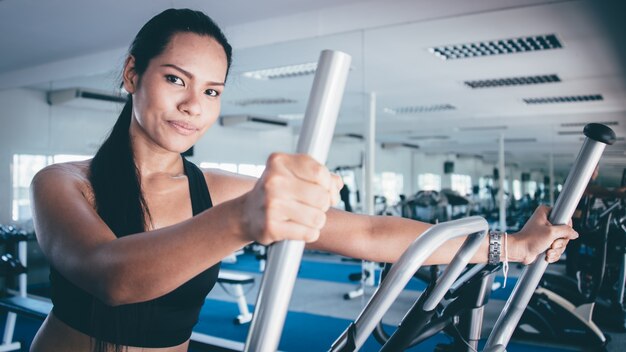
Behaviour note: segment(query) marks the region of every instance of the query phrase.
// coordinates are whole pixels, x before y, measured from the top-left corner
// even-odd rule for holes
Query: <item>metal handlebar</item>
[[[614,144],[615,134],[608,126],[592,123],[585,126],[583,133],[587,136],[573,166],[570,171],[562,190],[549,216],[550,224],[567,224],[583,194],[606,145]],[[549,263],[545,259],[545,252],[537,256],[533,263],[525,268],[497,321],[487,341],[484,351],[504,351],[519,321],[543,275]]]
[[[244,351],[265,352],[273,352],[277,350],[285,320],[288,306],[296,279],[305,244],[301,241],[286,240],[272,245],[269,250],[266,269],[261,284],[250,329],[247,338]],[[337,51],[325,50],[320,55],[306,111],[303,125],[297,148],[297,153],[308,154],[323,165],[326,161],[347,79],[351,61],[351,57],[345,53]]]
[[[412,243],[392,267],[387,276],[376,291],[358,317],[338,339],[332,344],[331,351],[355,351],[361,348],[378,323],[414,274],[434,250],[449,240],[461,236],[470,235],[467,239],[442,277],[438,280],[438,284],[432,291],[426,302],[426,306],[433,309],[443,297],[456,278],[477,250],[485,236],[488,229],[488,224],[485,219],[477,216],[441,223],[430,228],[417,238]]]

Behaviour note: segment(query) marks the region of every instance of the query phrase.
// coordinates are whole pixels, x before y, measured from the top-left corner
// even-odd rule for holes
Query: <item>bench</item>
[[[233,287],[234,293],[240,313],[233,321],[237,324],[242,324],[250,322],[252,318],[252,315],[249,310],[243,289],[243,285],[254,283],[254,277],[249,275],[232,271],[222,269],[219,273],[217,282],[223,285],[229,285]],[[225,291],[229,292],[223,287]]]
[[[36,299],[18,296],[8,297],[0,298],[0,309],[8,312],[6,321],[3,341],[0,345],[0,352],[21,350],[21,343],[13,340],[16,319],[17,315],[21,315],[38,320],[44,320],[52,309],[52,303]]]

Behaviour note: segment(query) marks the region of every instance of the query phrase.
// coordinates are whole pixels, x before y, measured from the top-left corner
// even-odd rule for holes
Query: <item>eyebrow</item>
[[[170,67],[175,69],[179,71],[185,75],[189,78],[194,78],[194,75],[188,71],[187,71],[176,65],[172,64],[163,64],[162,67]],[[207,81],[207,84],[212,85],[224,86],[225,85],[224,82]]]

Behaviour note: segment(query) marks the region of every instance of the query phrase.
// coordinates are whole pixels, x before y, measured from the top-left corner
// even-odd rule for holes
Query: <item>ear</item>
[[[137,73],[135,69],[135,59],[131,54],[126,59],[122,76],[124,89],[130,94],[134,94],[137,88],[138,81],[138,77]]]

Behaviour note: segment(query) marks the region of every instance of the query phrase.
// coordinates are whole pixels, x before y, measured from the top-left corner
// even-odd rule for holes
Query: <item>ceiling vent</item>
[[[500,78],[496,79],[478,80],[466,81],[463,83],[473,89],[480,88],[484,88],[503,87],[512,86],[529,85],[551,83],[561,82],[561,79],[555,74],[550,75],[543,75],[520,77]]]
[[[504,142],[507,143],[532,143],[537,142],[537,139],[535,138],[504,138]]]
[[[616,137],[615,141],[625,141],[626,139],[625,137]],[[613,144],[612,146],[608,146],[609,148],[612,147],[614,148],[620,144]],[[580,141],[584,141],[586,138],[587,137],[582,137],[581,136]]]
[[[457,158],[462,159],[484,159],[484,156],[479,154],[463,153],[457,153],[456,156]]]
[[[457,129],[460,131],[491,131],[506,130],[508,127],[504,125],[497,125],[495,126],[476,126],[458,127]]]
[[[437,104],[439,105],[421,106],[410,106],[394,108],[384,108],[384,112],[394,115],[405,114],[410,114],[425,113],[445,111],[453,110],[457,109],[455,107],[449,104]]]
[[[258,70],[243,72],[242,76],[255,79],[262,80],[269,80],[304,76],[311,75],[315,73],[317,68],[317,62],[309,62],[311,63],[298,64]]]
[[[450,138],[449,136],[441,135],[427,135],[423,136],[410,136],[409,139],[414,140],[446,140]]]
[[[247,115],[224,115],[219,117],[219,125],[226,127],[232,127],[253,130],[271,130],[288,126],[288,121],[274,117],[263,117]]]
[[[332,137],[334,142],[346,143],[363,142],[365,139],[363,135],[355,133],[338,133],[340,134],[336,134]]]
[[[579,135],[583,134],[583,131],[558,131],[557,134],[560,135]]]
[[[603,153],[604,156],[626,156],[626,151],[614,150],[605,150]]]
[[[389,149],[404,148],[415,149],[419,149],[419,146],[415,144],[408,143],[392,142],[381,143],[381,148],[384,149]]]
[[[584,102],[599,101],[603,101],[603,96],[599,94],[593,95],[585,95],[573,96],[551,97],[546,97],[532,98],[522,99],[525,103],[530,105],[541,104],[566,103]]]
[[[546,50],[562,48],[562,45],[554,33],[546,35],[541,35],[489,41],[477,42],[462,44],[448,45],[430,48],[429,51],[439,57],[445,60],[497,55]]]
[[[562,127],[582,127],[586,126],[589,122],[581,122],[579,123],[563,123],[559,125]],[[611,121],[605,122],[607,121],[603,122],[598,122],[596,123],[603,124],[609,126],[614,126],[618,125],[618,122],[616,121]]]
[[[51,91],[47,93],[47,102],[51,105],[59,105],[80,108],[111,110],[119,110],[119,104],[124,104],[128,100],[124,96],[112,94],[108,92],[81,88],[71,88],[59,90]]]
[[[239,106],[244,107],[252,105],[269,105],[290,104],[297,103],[297,101],[292,99],[284,98],[253,98],[251,99],[244,99],[231,102],[235,105]]]

